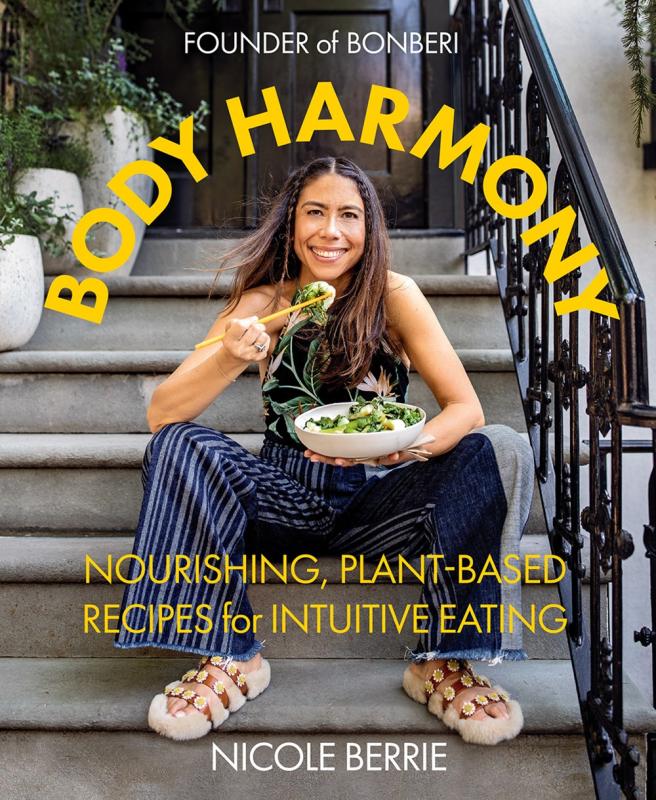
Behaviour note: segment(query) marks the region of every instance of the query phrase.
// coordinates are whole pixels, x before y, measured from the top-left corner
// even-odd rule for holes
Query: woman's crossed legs
[[[322,490],[332,468],[309,463],[302,484],[271,463],[256,458],[227,436],[199,425],[184,423],[167,426],[151,440],[144,462],[144,501],[140,518],[135,552],[178,553],[229,552],[234,560],[243,553],[247,528],[254,523],[260,536],[282,528],[281,552],[294,541],[301,552],[308,551],[308,537],[319,549],[325,545],[333,552],[361,553],[367,557],[403,555],[411,556],[444,550],[444,534],[448,532],[451,552],[466,552],[473,535],[480,551],[497,546],[506,510],[503,503],[503,488],[494,477],[494,455],[484,435],[467,436],[451,453],[422,464],[413,464],[393,470],[382,478],[369,480],[354,496],[346,514],[331,508]],[[169,635],[148,641],[122,634],[116,644],[123,647],[150,645],[228,657],[245,677],[262,672],[261,644],[252,638],[219,632],[182,645]],[[439,605],[458,591],[451,580],[424,584],[422,599],[429,608],[430,625],[410,668],[420,680],[445,661],[437,627]],[[479,651],[499,650],[498,634],[493,632],[486,642],[456,641],[455,647],[474,659]],[[166,698],[166,715],[177,719],[198,713],[198,707],[176,696]],[[252,614],[243,584],[238,577],[223,587],[227,597],[237,598],[240,613]],[[210,712],[217,710],[218,699],[206,683],[190,683],[189,687],[197,696],[206,697]],[[488,708],[477,708],[474,719],[487,715],[500,716],[507,714],[503,703],[490,703]],[[133,591],[143,600],[160,596],[161,587],[141,586]],[[209,662],[204,666],[209,675],[228,683],[226,670]],[[178,592],[167,590],[167,602],[185,602],[188,586]],[[452,673],[439,689],[458,681],[459,675]],[[469,694],[458,694],[459,705],[466,704]],[[124,603],[136,601],[128,590]]]

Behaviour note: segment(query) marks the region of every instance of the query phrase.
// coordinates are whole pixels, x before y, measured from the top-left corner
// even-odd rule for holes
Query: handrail
[[[555,137],[577,193],[577,197],[592,240],[599,250],[602,264],[606,269],[613,299],[624,307],[624,327],[628,323],[632,332],[643,344],[626,355],[629,360],[623,363],[627,374],[623,382],[622,402],[648,404],[648,355],[643,290],[602,184],[533,7],[529,0],[509,0],[523,47],[540,90]],[[631,312],[625,306],[636,304],[636,308]]]
[[[608,275],[613,297],[617,301],[628,303],[644,298],[642,288],[583,135],[533,7],[529,0],[508,0],[519,32],[523,47],[542,95],[553,131],[573,182],[577,189],[577,194],[592,240],[599,250]]]

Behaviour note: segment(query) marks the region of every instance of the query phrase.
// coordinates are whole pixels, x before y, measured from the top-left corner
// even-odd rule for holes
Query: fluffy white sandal
[[[203,657],[198,668],[189,670],[182,678],[167,685],[163,693],[154,697],[149,708],[148,719],[149,726],[159,734],[175,740],[187,740],[199,738],[218,727],[229,717],[230,713],[242,707],[247,700],[253,699],[266,689],[270,682],[270,664],[262,657],[261,666],[256,670],[245,674],[240,672],[231,659],[220,657]],[[178,697],[202,713],[188,713],[178,717],[170,714],[167,709],[168,697]],[[191,683],[206,684],[214,693],[221,702],[210,703],[207,697],[200,695],[184,685]],[[222,680],[213,676],[205,667],[209,663],[223,670],[231,680]]]
[[[429,679],[424,681],[412,672],[409,667],[405,670],[403,678],[403,688],[410,697],[416,701],[427,705],[429,711],[438,717],[449,729],[457,731],[465,742],[486,745],[491,745],[516,737],[523,727],[523,714],[518,702],[510,699],[508,693],[500,686],[492,687],[490,681],[484,676],[476,675],[468,662],[450,658],[443,667],[434,669]],[[507,719],[488,716],[483,720],[469,719],[478,709],[499,701],[504,701],[509,715]],[[453,701],[460,692],[477,686],[485,688],[471,700],[464,703],[459,713],[453,705]],[[438,686],[449,674],[462,672],[457,680],[440,691]]]

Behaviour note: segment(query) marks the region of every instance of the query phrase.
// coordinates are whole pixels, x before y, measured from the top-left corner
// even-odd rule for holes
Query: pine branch
[[[625,56],[632,72],[631,86],[633,93],[631,104],[633,119],[633,127],[636,145],[640,146],[643,128],[644,113],[656,106],[656,99],[651,90],[651,80],[645,69],[645,45],[656,26],[656,0],[626,0],[621,26],[625,32],[622,38]]]

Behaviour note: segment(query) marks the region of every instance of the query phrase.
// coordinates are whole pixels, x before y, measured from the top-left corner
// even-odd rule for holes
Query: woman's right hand
[[[256,361],[261,361],[267,358],[271,339],[265,328],[264,324],[257,322],[258,316],[243,318],[232,318],[226,323],[225,332],[222,342],[224,348],[235,361],[250,363]]]

